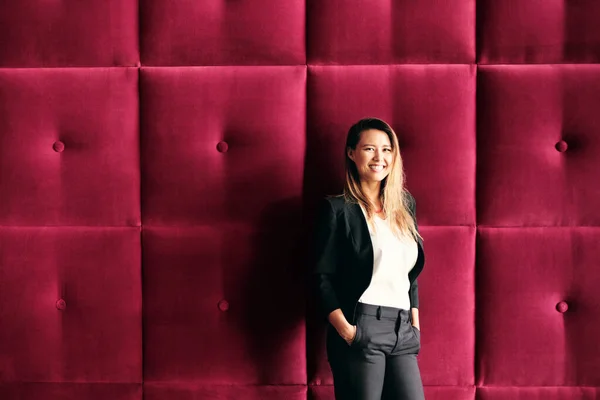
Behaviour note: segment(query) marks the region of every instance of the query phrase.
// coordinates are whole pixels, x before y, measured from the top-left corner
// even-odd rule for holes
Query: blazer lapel
[[[347,205],[347,222],[354,248],[358,255],[362,257],[368,257],[373,258],[373,249],[370,235],[366,219],[358,203],[351,203]]]
[[[354,248],[356,252],[362,255],[368,255],[369,252],[372,253],[372,243],[366,219],[359,204],[357,203],[347,204],[347,224],[348,224]],[[421,238],[417,238],[417,243],[421,250],[423,249],[423,243]],[[416,226],[417,230],[419,229],[417,224]]]

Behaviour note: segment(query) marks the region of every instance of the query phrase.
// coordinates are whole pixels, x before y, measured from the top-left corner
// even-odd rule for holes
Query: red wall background
[[[415,197],[428,260],[420,281],[423,348],[419,357],[428,400],[597,399],[600,395],[600,185],[600,2],[593,0],[404,0],[390,1],[356,0],[87,0],[0,0],[0,399],[291,399],[331,399],[333,392],[323,347],[323,327],[314,316],[306,288],[309,234],[316,199],[341,190],[345,131],[364,115],[382,117],[398,131],[410,189]]]

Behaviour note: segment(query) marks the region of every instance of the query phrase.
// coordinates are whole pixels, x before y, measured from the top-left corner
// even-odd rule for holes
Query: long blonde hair
[[[360,182],[360,177],[355,163],[348,157],[348,149],[355,149],[360,140],[362,132],[371,129],[382,131],[388,135],[392,148],[393,159],[391,168],[387,177],[381,181],[380,197],[383,207],[383,211],[389,220],[393,232],[397,235],[412,235],[415,239],[422,238],[415,226],[415,222],[410,212],[409,205],[411,197],[405,188],[405,176],[402,159],[396,134],[389,124],[378,118],[364,118],[353,125],[348,131],[345,150],[345,178],[343,194],[346,201],[360,204],[365,210],[369,221],[373,221],[374,211],[363,191]]]

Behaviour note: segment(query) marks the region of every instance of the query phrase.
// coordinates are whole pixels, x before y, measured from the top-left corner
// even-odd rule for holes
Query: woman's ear
[[[352,148],[348,147],[347,150],[347,154],[349,158],[353,161],[355,161],[354,158],[354,150]]]

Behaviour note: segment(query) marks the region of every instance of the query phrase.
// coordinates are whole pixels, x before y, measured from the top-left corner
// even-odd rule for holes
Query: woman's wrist
[[[353,340],[356,334],[356,330],[355,326],[348,323],[344,325],[344,327],[339,331],[338,332],[339,334],[344,340],[349,341]]]
[[[419,308],[412,308],[411,311],[411,315],[412,325],[418,329],[420,331],[419,311],[418,309]]]
[[[333,326],[340,336],[346,340],[352,340],[354,337],[356,329],[354,325],[350,324],[343,314],[340,308],[331,312],[329,316],[329,321]]]

